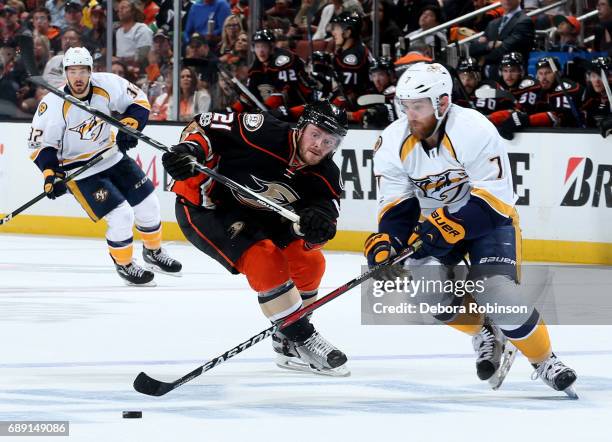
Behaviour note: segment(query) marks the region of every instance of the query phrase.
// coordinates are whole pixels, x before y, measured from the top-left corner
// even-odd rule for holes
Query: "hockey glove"
[[[299,225],[299,229],[305,241],[313,245],[323,244],[334,237],[336,233],[336,219],[327,212],[317,207],[308,207],[298,212],[300,218]]]
[[[137,138],[122,131],[119,131],[117,135],[116,142],[119,149],[124,153],[128,150],[135,147],[139,143]],[[126,117],[119,121],[127,126],[137,129],[138,127],[138,123],[135,119],[130,117]]]
[[[421,259],[430,256],[439,258],[445,256],[451,251],[455,244],[465,238],[465,229],[458,219],[449,214],[447,208],[443,207],[435,210],[427,219],[416,227],[407,244],[411,246],[419,239],[422,243],[410,258]]]
[[[364,246],[364,254],[367,260],[368,266],[371,268],[377,265],[386,263],[403,248],[401,242],[395,238],[390,237],[388,233],[372,233],[366,240]],[[373,277],[378,280],[391,280],[408,276],[408,272],[401,263],[391,266],[387,266],[378,271]]]
[[[514,137],[514,133],[524,128],[529,126],[529,117],[527,113],[521,112],[516,111],[511,113],[509,118],[504,121],[498,128],[500,135],[504,138],[511,141]]]
[[[367,109],[363,117],[362,122],[363,128],[368,129],[379,129],[384,128],[389,125],[390,121],[389,116],[389,111],[384,104],[377,104]]]
[[[204,152],[196,142],[183,142],[171,147],[169,151],[163,154],[162,159],[162,164],[171,177],[176,180],[181,181],[195,176],[200,173],[195,168],[195,162],[204,163],[206,158]]]
[[[48,168],[43,171],[44,181],[44,191],[49,199],[54,199],[65,194],[67,191],[67,186],[63,181],[66,177],[66,173],[62,171]]]
[[[612,116],[607,116],[600,121],[599,124],[600,133],[603,138],[605,138],[611,134],[612,134]]]

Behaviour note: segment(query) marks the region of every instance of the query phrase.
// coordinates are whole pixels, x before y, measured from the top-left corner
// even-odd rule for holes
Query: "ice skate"
[[[182,268],[182,264],[178,261],[172,258],[166,253],[164,249],[160,248],[156,250],[151,250],[143,247],[143,258],[147,267],[151,270],[170,275],[179,277],[183,275],[180,272]]]
[[[493,390],[497,390],[503,382],[513,363],[516,356],[516,349],[506,338],[498,327],[487,321],[479,333],[472,338],[473,347],[477,354],[476,367],[479,379],[488,381]]]
[[[563,364],[554,353],[547,359],[539,364],[533,364],[535,371],[532,376],[533,381],[539,377],[545,384],[558,391],[564,391],[571,399],[578,399],[578,396],[573,386],[577,378],[575,371]]]
[[[154,275],[151,271],[145,269],[132,261],[132,262],[126,265],[122,265],[115,263],[115,265],[117,272],[127,285],[132,286],[155,286]]]
[[[345,354],[331,344],[316,331],[309,338],[302,342],[295,342],[290,340],[281,332],[277,332],[272,336],[274,349],[277,354],[276,364],[282,368],[331,376],[349,376],[350,372],[346,366],[347,359]]]

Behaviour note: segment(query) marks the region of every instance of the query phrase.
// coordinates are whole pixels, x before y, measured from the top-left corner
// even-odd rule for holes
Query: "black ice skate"
[[[496,390],[501,386],[513,363],[516,356],[516,348],[510,343],[497,326],[487,321],[478,334],[473,337],[472,341],[474,349],[477,354],[476,368],[479,379],[488,381],[492,389]]]
[[[153,272],[145,269],[134,262],[132,262],[126,265],[120,265],[115,262],[117,272],[127,285],[134,286],[155,286],[154,277]]]
[[[276,364],[282,368],[331,376],[349,376],[350,372],[346,366],[347,359],[346,355],[330,343],[317,332],[315,331],[310,337],[303,342],[295,342],[290,340],[281,332],[277,332],[272,335],[273,349],[277,353]]]
[[[532,376],[533,381],[539,377],[545,384],[558,391],[564,391],[571,399],[578,399],[578,396],[573,386],[577,378],[575,371],[563,364],[554,353],[547,359],[539,364],[533,364],[535,371]]]
[[[182,264],[178,261],[172,258],[161,248],[155,250],[151,250],[143,247],[143,258],[147,267],[151,270],[167,274],[173,276],[182,276],[180,272],[182,268]]]

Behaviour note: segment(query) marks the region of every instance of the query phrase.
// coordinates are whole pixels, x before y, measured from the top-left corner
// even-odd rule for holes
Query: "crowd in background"
[[[377,15],[379,48],[372,48],[373,0],[262,0],[258,29],[249,29],[249,0],[182,0],[181,21],[181,62],[178,85],[172,84],[174,0],[121,0],[112,2],[114,23],[111,31],[107,27],[107,4],[101,0],[1,0],[0,9],[0,117],[31,117],[46,90],[28,84],[23,60],[19,59],[18,35],[29,32],[33,35],[35,62],[46,81],[59,88],[63,85],[62,53],[71,47],[84,46],[92,53],[95,71],[107,71],[107,32],[113,32],[112,71],[143,88],[152,106],[150,120],[167,121],[175,114],[173,94],[179,92],[178,119],[184,121],[201,112],[265,108],[290,121],[298,117],[305,103],[324,97],[347,109],[351,123],[370,128],[384,127],[398,115],[393,103],[394,85],[404,67],[412,62],[434,60],[447,65],[457,80],[454,102],[484,112],[508,139],[516,130],[531,126],[570,127],[599,127],[605,135],[610,125],[610,104],[603,75],[612,83],[610,56],[612,52],[612,0],[580,0],[583,12],[598,10],[593,19],[578,21],[575,3],[530,16],[526,13],[549,4],[550,0],[501,0],[501,5],[454,26],[419,39],[417,35],[445,22],[490,4],[492,0],[380,0]],[[246,85],[248,91],[238,89],[230,77]],[[456,45],[459,40],[471,38],[471,43]]]

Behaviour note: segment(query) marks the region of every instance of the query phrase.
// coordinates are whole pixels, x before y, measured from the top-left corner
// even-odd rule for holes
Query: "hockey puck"
[[[122,418],[131,419],[142,418],[142,411],[123,411],[122,416],[124,417]]]

